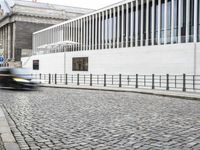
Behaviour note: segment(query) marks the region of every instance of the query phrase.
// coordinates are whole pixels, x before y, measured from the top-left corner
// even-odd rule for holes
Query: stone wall
[[[45,28],[51,26],[51,24],[41,24],[26,22],[16,22],[16,48],[23,49],[32,49],[32,33]]]

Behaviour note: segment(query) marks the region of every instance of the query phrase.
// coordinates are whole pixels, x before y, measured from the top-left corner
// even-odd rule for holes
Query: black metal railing
[[[196,92],[200,92],[200,75],[185,75],[187,74],[179,75],[168,75],[170,74],[162,75],[158,75],[154,74],[150,75],[141,75],[137,74],[133,75],[121,75],[123,74],[116,75],[100,74],[102,75],[92,74],[32,74],[33,78],[41,80],[45,84],[55,84],[62,85],[91,86],[97,86],[112,87],[129,88],[133,88],[160,89],[169,91],[170,90],[189,91]]]

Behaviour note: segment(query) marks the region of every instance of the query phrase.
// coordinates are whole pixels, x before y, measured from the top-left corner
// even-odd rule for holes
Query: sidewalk
[[[140,89],[130,88],[120,87],[122,88],[116,87],[109,87],[91,86],[86,86],[66,85],[62,85],[50,84],[52,85],[46,84],[42,84],[41,87],[61,88],[77,89],[90,90],[98,90],[105,91],[122,92],[129,92],[145,94],[155,95],[159,96],[163,96],[177,98],[187,99],[194,100],[200,100],[200,93],[191,92],[173,91],[160,90],[154,89],[155,90],[147,89]]]
[[[15,140],[15,139],[12,134],[9,126],[5,116],[1,105],[0,106],[0,130],[1,146],[0,148],[7,150],[19,150],[19,147]]]

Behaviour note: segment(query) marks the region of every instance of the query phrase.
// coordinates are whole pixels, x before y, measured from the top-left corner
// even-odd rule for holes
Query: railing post
[[[119,87],[123,87],[122,86],[121,78],[122,80],[121,76],[122,77],[120,73],[119,76]]]
[[[136,74],[136,81],[135,88],[138,88],[138,74]]]
[[[90,86],[92,86],[92,74],[90,74]]]
[[[106,85],[106,74],[104,74],[104,88]]]
[[[49,74],[49,84],[51,84],[51,74]]]
[[[166,90],[169,90],[169,74],[167,74],[166,77]]]
[[[152,73],[152,89],[155,89],[154,81],[155,77],[154,73],[153,75]]]
[[[77,85],[81,84],[79,82],[79,74],[77,74]]]
[[[55,84],[57,84],[57,74],[55,74]]]
[[[65,78],[65,83],[67,86],[68,82],[68,75],[66,73]]]
[[[186,74],[183,74],[183,92],[187,91],[186,90]]]

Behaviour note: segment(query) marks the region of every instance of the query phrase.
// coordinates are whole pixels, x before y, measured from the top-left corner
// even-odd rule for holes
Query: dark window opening
[[[73,63],[72,70],[75,71],[88,71],[88,57],[80,57],[78,58],[73,58]]]
[[[33,60],[33,70],[39,70],[39,60]]]

